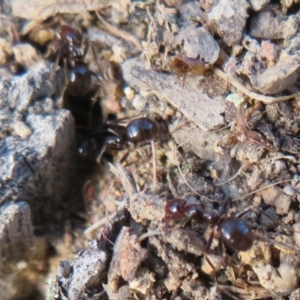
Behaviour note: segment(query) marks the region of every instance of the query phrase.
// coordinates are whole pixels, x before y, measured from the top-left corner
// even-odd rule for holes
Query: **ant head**
[[[186,204],[186,200],[182,199],[173,199],[170,201],[168,201],[165,207],[165,214],[164,221],[174,220],[178,220],[182,219],[185,215],[184,212],[184,208]]]
[[[60,29],[56,34],[57,38],[64,44],[65,44],[68,49],[69,55],[74,58],[79,57],[84,55],[84,51],[82,45],[82,35],[78,30],[67,25],[62,25]]]

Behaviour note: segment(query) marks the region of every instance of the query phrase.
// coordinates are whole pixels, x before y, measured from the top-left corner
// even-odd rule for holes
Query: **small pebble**
[[[275,61],[275,60],[277,57],[277,53],[278,53],[276,45],[268,41],[262,41],[261,45],[262,49],[262,56],[263,56],[269,61]]]
[[[126,97],[129,101],[132,101],[133,100],[135,96],[135,92],[134,91],[131,87],[128,86],[124,88],[124,93]]]
[[[22,138],[25,139],[32,133],[31,129],[23,122],[22,121],[18,121],[18,123],[17,121],[14,127],[15,133]]]
[[[17,62],[24,67],[29,69],[31,67],[37,63],[40,59],[35,48],[32,45],[28,44],[18,44],[13,47],[13,51],[16,62]]]
[[[293,187],[289,186],[287,186],[283,188],[284,193],[289,196],[294,196],[296,195],[296,191]]]

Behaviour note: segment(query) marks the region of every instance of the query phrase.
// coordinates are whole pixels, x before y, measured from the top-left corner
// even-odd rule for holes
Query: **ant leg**
[[[240,218],[241,217],[250,211],[254,209],[254,208],[255,207],[252,206],[248,207],[242,211],[237,214],[235,214],[235,218]]]
[[[53,68],[53,72],[52,72],[49,77],[51,81],[52,80],[54,76],[54,72],[56,69],[58,65],[59,67],[59,62],[63,55],[63,51],[64,51],[67,44],[65,43],[63,44],[62,44],[60,49],[59,50],[59,51],[55,60],[55,68]],[[50,43],[54,45],[54,40]],[[66,82],[66,87],[68,84],[68,79]],[[50,56],[50,52],[51,53],[50,51],[48,55],[47,53],[47,56]],[[66,62],[64,60],[64,66]]]
[[[221,208],[220,213],[221,216],[225,213],[228,208],[228,206],[229,204],[231,208],[232,206],[232,202],[231,197],[227,196],[226,196],[225,200]]]
[[[101,74],[101,68],[99,62],[97,58],[95,47],[95,44],[91,42],[88,40],[86,41],[87,45],[85,49],[85,51],[86,49],[85,54],[87,53],[87,49],[90,48],[92,49],[93,56],[96,62],[96,63],[98,70],[99,74]],[[102,78],[101,75],[100,77]]]
[[[104,153],[105,153],[106,149],[106,148],[104,145],[101,151],[97,156],[96,158],[96,162],[99,164]]]
[[[127,158],[129,156],[130,152],[128,149],[126,152],[120,160],[120,163],[124,162]]]
[[[258,211],[266,217],[277,225],[277,226],[282,225],[285,227],[286,227],[284,223],[283,225],[280,221],[274,219],[269,215],[262,209],[259,207],[251,205],[252,206],[250,206],[246,208],[242,211],[235,215],[236,218],[240,218],[241,217],[250,211],[253,210],[253,211],[256,210]]]
[[[151,142],[152,156],[153,174],[153,178],[152,191],[155,191],[156,189],[156,179],[157,175],[156,164],[156,160],[155,145],[153,139]]]
[[[91,128],[92,125],[92,115],[95,104],[98,102],[98,98],[100,94],[101,88],[100,84],[96,92],[95,91],[95,95],[91,98],[91,105],[88,118],[88,123]]]
[[[178,81],[181,89],[183,89],[183,90],[188,87],[188,83],[186,79],[187,76],[185,75],[181,75],[183,76],[178,76]]]
[[[121,128],[126,127],[127,123],[126,121],[130,121],[138,118],[144,115],[143,114],[142,112],[137,115],[130,117],[125,117],[113,120],[109,120],[107,121],[107,125],[109,125],[119,128],[119,127]]]
[[[204,253],[203,253],[206,260],[211,267],[214,273],[215,273],[215,268],[212,263],[208,257],[208,253],[211,247],[214,236],[214,231],[213,229],[210,235],[204,250]]]

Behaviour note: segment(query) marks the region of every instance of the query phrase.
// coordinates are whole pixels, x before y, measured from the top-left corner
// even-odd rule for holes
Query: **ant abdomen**
[[[145,142],[149,140],[153,139],[157,137],[159,133],[159,128],[156,122],[149,118],[145,117],[140,117],[142,118],[135,119],[130,122],[129,123],[126,127],[125,135],[125,139],[129,142],[133,143],[134,144],[141,142]]]
[[[253,233],[251,229],[246,222],[238,218],[230,217],[225,219],[219,224],[219,228],[222,241],[228,246],[232,249],[236,251],[245,251],[249,250],[252,246],[254,241],[254,237]]]

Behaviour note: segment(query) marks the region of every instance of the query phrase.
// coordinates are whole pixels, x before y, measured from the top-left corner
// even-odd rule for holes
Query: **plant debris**
[[[1,150],[0,205],[0,294],[6,299],[55,299],[267,299],[299,299],[299,262],[300,140],[299,33],[299,1],[168,0],[162,1],[30,1],[18,0],[4,3],[1,8],[0,29],[0,122]],[[55,250],[56,255],[49,257],[49,249]],[[45,287],[45,276],[50,286]]]

